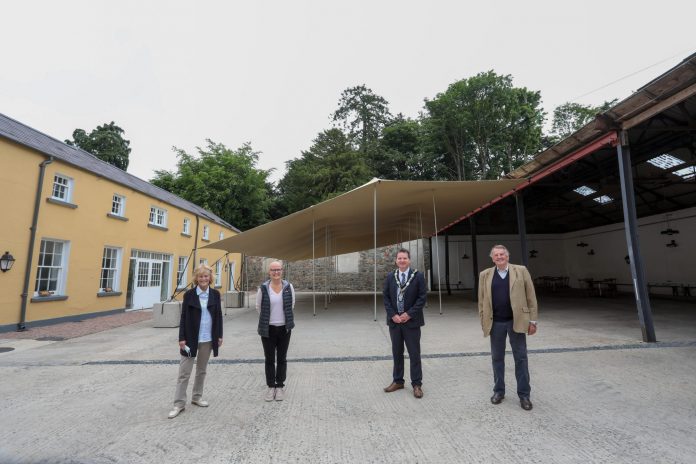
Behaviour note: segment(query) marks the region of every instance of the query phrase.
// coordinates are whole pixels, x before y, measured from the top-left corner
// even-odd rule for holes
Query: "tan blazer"
[[[519,333],[527,333],[530,320],[537,321],[537,301],[531,276],[525,266],[508,264],[510,288],[510,301],[513,312],[513,331]],[[493,319],[491,288],[492,280],[496,267],[494,266],[481,272],[479,277],[478,300],[478,306],[484,337],[490,335]]]

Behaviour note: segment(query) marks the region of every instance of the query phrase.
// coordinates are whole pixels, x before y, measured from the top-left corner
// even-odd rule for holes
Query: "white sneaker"
[[[172,410],[169,412],[168,417],[170,419],[172,419],[176,417],[185,409],[184,407],[174,406]]]
[[[268,388],[268,390],[265,395],[264,400],[268,402],[273,401],[276,396],[276,389],[274,388]]]
[[[275,397],[275,401],[283,401],[285,397],[285,392],[284,388],[276,388]]]
[[[201,400],[192,400],[191,403],[200,407],[207,407],[209,406],[209,402],[205,400],[199,399]]]

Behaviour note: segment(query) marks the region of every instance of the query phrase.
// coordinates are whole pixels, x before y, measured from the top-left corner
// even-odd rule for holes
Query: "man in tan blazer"
[[[491,401],[494,405],[501,403],[505,395],[505,384],[504,380],[505,366],[504,358],[507,337],[509,337],[515,363],[515,372],[517,384],[517,391],[521,407],[527,411],[533,408],[530,398],[530,380],[527,355],[526,334],[533,335],[537,332],[537,302],[531,277],[526,267],[509,263],[509,252],[504,245],[495,245],[492,249],[490,255],[495,266],[481,272],[479,277],[478,306],[484,337],[490,336],[491,350],[494,379],[494,387]]]

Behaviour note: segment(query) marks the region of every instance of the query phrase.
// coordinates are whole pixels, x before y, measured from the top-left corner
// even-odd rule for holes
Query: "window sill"
[[[110,218],[117,219],[123,221],[128,221],[129,219],[123,216],[116,215],[112,213],[107,213],[106,216]]]
[[[45,200],[49,203],[65,207],[72,209],[76,209],[78,206],[75,204],[61,200],[56,199],[51,197],[49,197]]]
[[[182,232],[180,235],[185,237],[190,238],[192,237],[192,235],[185,233]]]
[[[110,292],[99,292],[97,293],[97,297],[102,298],[100,297],[105,297],[118,296],[122,295],[122,292],[118,291],[112,291]]]
[[[168,231],[168,228],[166,227],[161,226],[149,223],[148,222],[148,227],[151,228],[164,231]]]
[[[221,289],[222,287],[221,285],[217,285],[213,287],[216,289]]]
[[[210,240],[205,238],[201,238],[201,241],[206,242],[208,242],[209,244]]]
[[[69,299],[67,295],[52,295],[54,296],[42,297],[36,296],[31,298],[30,302],[35,303],[53,301],[61,301]]]

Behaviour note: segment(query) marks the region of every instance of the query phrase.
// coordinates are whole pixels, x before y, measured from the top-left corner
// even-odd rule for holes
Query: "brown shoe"
[[[423,391],[421,387],[422,386],[417,385],[413,387],[413,391],[414,397],[419,399],[423,397]]]
[[[388,386],[384,388],[384,391],[388,393],[396,391],[404,388],[404,384],[401,384],[393,382]]]

